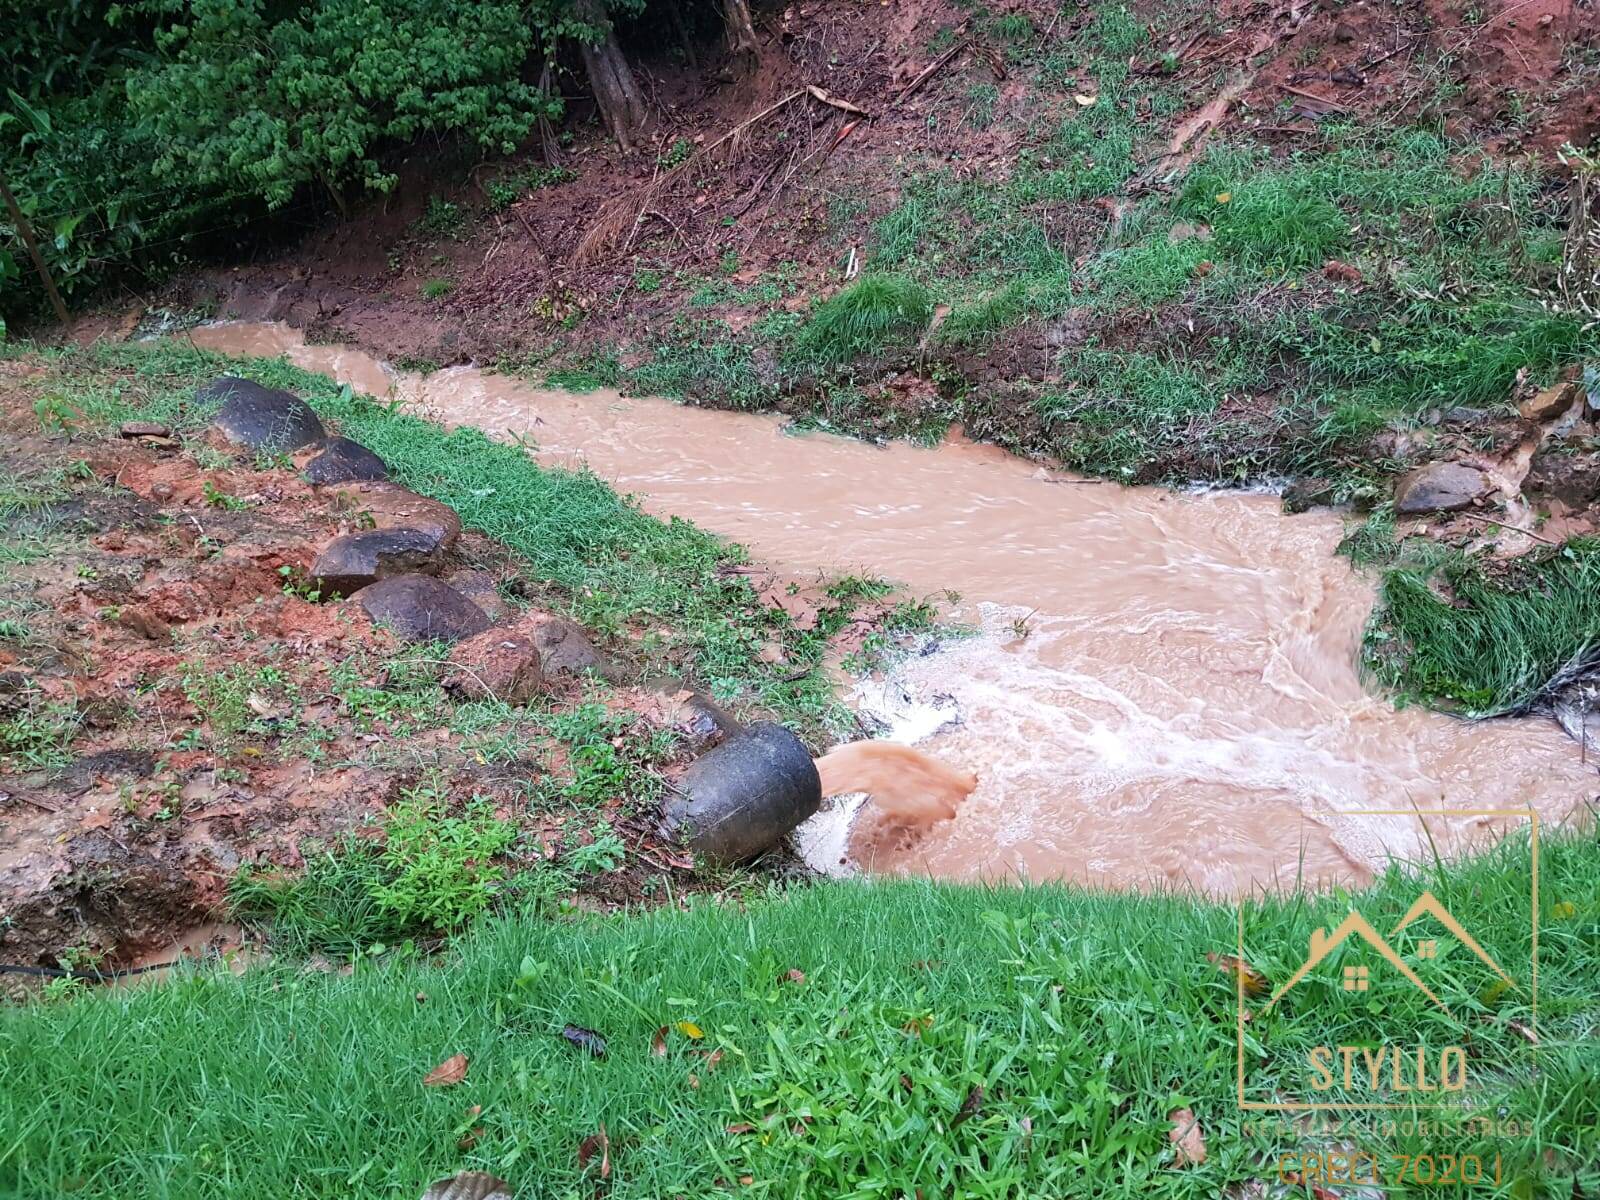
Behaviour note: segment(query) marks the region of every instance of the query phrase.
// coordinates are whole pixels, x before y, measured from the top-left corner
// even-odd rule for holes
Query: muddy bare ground
[[[656,835],[657,811],[618,790],[575,807],[559,800],[567,750],[540,725],[583,704],[601,704],[622,718],[616,744],[655,746],[650,769],[669,781],[724,734],[696,696],[673,681],[644,681],[625,641],[597,646],[583,629],[552,610],[557,601],[506,547],[466,530],[438,569],[509,635],[525,635],[541,648],[534,669],[544,682],[523,705],[469,710],[474,682],[509,678],[493,662],[421,658],[367,618],[356,602],[319,596],[306,574],[319,550],[339,535],[372,527],[359,487],[308,485],[299,471],[310,451],[267,463],[229,447],[214,434],[184,442],[158,427],[41,430],[37,402],[53,388],[49,367],[31,359],[0,362],[0,472],[15,482],[5,508],[4,628],[0,628],[0,717],[7,733],[0,788],[0,963],[121,966],[182,943],[192,952],[230,932],[216,927],[233,875],[247,865],[289,872],[345,834],[381,838],[384,810],[409,789],[426,786],[445,813],[481,796],[522,832],[507,873],[561,861],[608,824],[627,847],[623,868],[586,875],[576,902],[607,907],[719,885],[696,876],[692,857]],[[757,588],[775,604],[803,603],[789,588]]]

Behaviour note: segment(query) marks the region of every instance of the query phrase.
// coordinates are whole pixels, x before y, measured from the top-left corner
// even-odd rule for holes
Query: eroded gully
[[[1510,818],[1417,816],[1415,809],[1536,809],[1547,822],[1567,819],[1595,790],[1595,772],[1552,721],[1463,722],[1416,709],[1397,712],[1358,679],[1358,647],[1373,588],[1334,553],[1343,522],[1331,512],[1285,517],[1273,496],[1178,493],[1077,480],[985,446],[953,442],[934,449],[783,433],[781,418],[706,410],[603,392],[572,396],[461,366],[423,375],[393,371],[358,350],[308,345],[288,326],[234,323],[193,330],[195,343],[232,354],[286,355],[297,364],[446,422],[529,439],[543,464],[589,467],[659,515],[677,514],[746,545],[761,559],[798,574],[821,570],[885,575],[924,595],[949,588],[961,593],[958,613],[983,632],[902,664],[874,695],[902,715],[902,737],[956,766],[977,773],[980,784],[952,818],[920,831],[824,829],[814,855],[955,878],[1058,877],[1125,886],[1179,884],[1223,895],[1294,880],[1362,882],[1391,858],[1458,852],[1505,829]]]

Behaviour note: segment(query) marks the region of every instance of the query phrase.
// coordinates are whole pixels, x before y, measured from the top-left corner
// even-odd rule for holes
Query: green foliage
[[[970,302],[954,308],[939,327],[937,337],[942,344],[975,344],[991,339],[1002,330],[1016,324],[1026,313],[1028,293],[1027,284],[1020,280],[1013,281]]]
[[[454,285],[449,279],[436,278],[425,281],[421,286],[420,291],[423,297],[429,299],[439,299],[449,294],[453,289]]]
[[[66,765],[70,758],[68,751],[81,726],[81,719],[71,704],[48,700],[35,689],[29,688],[20,695],[11,697],[0,713],[0,765],[10,770],[21,771],[45,769],[54,770]],[[14,621],[8,635],[26,635],[26,629]]]
[[[519,170],[498,176],[486,185],[485,190],[491,212],[503,211],[528,194],[547,187],[553,187],[577,179],[577,173],[565,167],[529,164]]]
[[[193,0],[183,21],[157,33],[158,64],[128,79],[128,99],[166,149],[155,164],[155,176],[203,188],[244,189],[276,208],[289,202],[300,185],[315,181],[335,190],[352,183],[376,191],[391,188],[396,177],[380,170],[375,152],[386,144],[410,141],[425,133],[465,132],[485,149],[509,154],[549,107],[544,97],[516,75],[532,44],[533,33],[516,4],[454,0],[389,0],[381,4],[330,3],[302,10],[279,21],[260,8],[218,0]]]
[[[819,305],[794,339],[794,353],[799,359],[824,364],[840,364],[902,344],[920,334],[931,318],[933,304],[925,288],[907,277],[891,275],[866,275]]]
[[[1237,906],[1153,889],[1128,895],[1056,884],[992,887],[890,879],[799,886],[737,904],[688,897],[650,912],[544,920],[536,909],[482,922],[437,955],[366,955],[349,974],[315,973],[280,955],[234,976],[224,969],[185,970],[160,986],[93,990],[68,1002],[10,1007],[0,1014],[0,1127],[9,1131],[0,1185],[16,1196],[58,1196],[65,1178],[77,1200],[259,1200],[297,1180],[307,1197],[411,1197],[468,1165],[506,1178],[517,1196],[592,1196],[600,1167],[574,1151],[605,1122],[611,1138],[607,1193],[620,1199],[758,1194],[771,1200],[874,1195],[1187,1200],[1246,1192],[1306,1138],[1291,1122],[1278,1128],[1238,1109],[1234,981],[1206,957],[1235,951]],[[1361,1042],[1379,1005],[1388,1043],[1436,1046],[1471,1031],[1472,1079],[1451,1153],[1501,1157],[1505,1196],[1562,1197],[1595,1191],[1594,980],[1600,973],[1600,841],[1571,829],[1541,839],[1538,1037],[1532,1049],[1523,989],[1489,1006],[1475,993],[1479,964],[1441,938],[1443,997],[1460,1024],[1403,984],[1344,1000],[1332,978],[1305,982],[1328,992],[1257,1014],[1248,1027],[1251,1089],[1293,1097],[1310,1048]],[[1272,892],[1246,900],[1248,962],[1277,983],[1299,966],[1312,933],[1355,907],[1386,928],[1427,885],[1493,954],[1527,947],[1529,850],[1517,840],[1481,858],[1441,867],[1395,867],[1355,896]],[[1410,1111],[1342,1114],[1343,1136],[1388,1165],[1396,1154],[1439,1153],[1437,1127]],[[1203,1165],[1176,1167],[1168,1136],[1176,1107],[1193,1109],[1209,1150]],[[470,1061],[467,1088],[421,1088],[422,1076],[455,1052]],[[566,1023],[597,1030],[609,1044],[605,1059],[581,1056],[560,1041]],[[1523,1138],[1478,1134],[1467,1116],[1505,1114],[1538,1131]],[[673,1027],[682,1020],[705,1032],[694,1044]],[[469,1152],[458,1141],[481,1125]]]
[[[1538,564],[1520,564],[1511,576],[1491,575],[1480,559],[1453,553],[1395,567],[1384,575],[1379,606],[1368,633],[1365,658],[1381,681],[1406,695],[1477,717],[1526,710],[1559,672],[1591,660],[1600,644],[1600,542],[1576,538]]]
[[[622,371],[616,347],[605,347],[579,356],[545,372],[544,381],[549,387],[584,393],[603,388],[615,388],[621,383]]]
[[[241,919],[272,923],[275,938],[286,947],[304,952],[315,949],[348,956],[413,934],[451,932],[485,913],[505,883],[506,873],[499,860],[517,838],[516,824],[496,817],[491,801],[475,796],[456,812],[448,811],[440,791],[425,782],[403,792],[384,818],[381,837],[353,836],[310,857],[298,877],[245,868],[230,885],[230,907]]]
[[[417,220],[414,227],[416,232],[424,237],[437,238],[458,238],[465,228],[466,218],[459,205],[438,196],[429,196],[422,217]]]
[[[396,178],[381,165],[386,152],[426,135],[461,137],[485,152],[510,153],[541,115],[553,115],[560,104],[520,79],[520,68],[534,46],[536,29],[511,0],[339,0],[288,8],[227,0],[156,0],[129,7],[84,1],[52,15],[30,0],[23,23],[0,34],[0,65],[9,70],[40,69],[66,82],[61,87],[32,89],[0,117],[0,163],[24,209],[40,227],[51,270],[68,296],[82,295],[119,270],[163,271],[216,232],[250,223],[319,191],[342,206],[351,191],[387,191]],[[13,316],[38,310],[41,296],[25,275],[18,286],[5,286],[0,307]],[[17,272],[9,254],[0,256],[0,278]],[[63,29],[65,44],[51,47],[50,38]]]
[[[1267,174],[1239,184],[1236,191],[1222,186],[1219,178],[1201,170],[1187,178],[1178,203],[1179,213],[1204,219],[1212,225],[1220,249],[1243,263],[1301,271],[1321,264],[1347,244],[1350,234],[1348,223],[1334,202],[1313,190],[1310,182],[1292,174]]]

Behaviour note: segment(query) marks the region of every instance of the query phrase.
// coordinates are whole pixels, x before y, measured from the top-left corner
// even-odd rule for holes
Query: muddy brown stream
[[[819,569],[881,574],[924,594],[951,588],[962,595],[956,612],[982,632],[902,665],[872,688],[903,710],[896,734],[980,779],[955,816],[913,836],[836,832],[820,852],[831,859],[851,852],[873,869],[923,871],[952,878],[1061,877],[1126,886],[1176,884],[1223,894],[1300,879],[1362,882],[1391,855],[1415,861],[1430,852],[1417,809],[1536,809],[1547,822],[1565,819],[1596,789],[1595,773],[1554,723],[1540,719],[1467,723],[1415,709],[1400,711],[1363,688],[1356,662],[1373,587],[1334,554],[1343,521],[1330,512],[1284,517],[1274,496],[1126,488],[1051,472],[991,447],[955,442],[933,449],[784,433],[780,418],[706,410],[601,391],[577,397],[461,366],[422,376],[393,371],[355,349],[308,345],[287,326],[228,324],[193,330],[195,343],[234,354],[278,355],[447,422],[530,439],[544,464],[589,467],[658,514],[676,514],[745,544],[760,558],[798,574]],[[1445,854],[1494,835],[1508,820],[1482,815],[1427,818],[1427,831]]]

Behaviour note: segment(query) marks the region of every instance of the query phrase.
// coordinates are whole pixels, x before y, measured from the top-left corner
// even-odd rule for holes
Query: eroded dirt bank
[[[680,515],[744,542],[764,558],[794,571],[872,569],[924,593],[959,590],[955,614],[980,626],[981,635],[903,665],[878,707],[922,712],[923,746],[980,775],[980,787],[955,818],[912,840],[891,829],[857,830],[853,853],[880,869],[922,870],[953,877],[1068,877],[1122,884],[1180,882],[1222,893],[1297,878],[1363,880],[1390,855],[1417,859],[1427,848],[1416,817],[1348,818],[1351,809],[1530,808],[1562,820],[1593,793],[1594,771],[1553,723],[1533,720],[1466,723],[1415,708],[1399,712],[1363,688],[1355,663],[1372,589],[1334,551],[1343,527],[1331,512],[1283,517],[1276,497],[1125,488],[1047,471],[992,448],[955,441],[931,450],[900,443],[882,447],[825,435],[785,436],[777,418],[712,412],[602,391],[578,397],[461,367],[425,375],[392,370],[348,346],[309,346],[286,326],[223,325],[194,330],[196,343],[233,352],[276,354],[451,421],[526,440],[545,462],[584,463],[659,514]],[[1441,850],[1458,851],[1502,823],[1483,817],[1429,826]]]
[[[338,853],[347,864],[334,893],[316,893],[312,942],[340,955],[455,926],[490,899],[518,894],[600,908],[726,884],[657,832],[661,791],[692,759],[736,729],[731,717],[681,680],[697,672],[681,647],[720,636],[750,650],[718,679],[741,715],[769,715],[779,703],[754,694],[763,672],[792,683],[882,628],[893,601],[857,606],[851,592],[787,587],[697,531],[645,519],[592,480],[540,472],[507,450],[498,486],[570,511],[576,548],[537,544],[540,563],[468,526],[453,507],[366,472],[406,472],[419,487],[437,483],[444,435],[369,406],[346,406],[343,425],[314,425],[307,447],[249,448],[232,440],[195,388],[218,374],[218,362],[162,347],[124,348],[63,359],[24,355],[0,362],[0,551],[0,964],[91,969],[192,952],[238,934],[213,925],[241,876],[255,880],[257,914]],[[597,593],[623,557],[642,581],[617,619],[570,617],[604,610],[572,594],[587,573]],[[383,461],[325,434],[392,436]],[[402,880],[414,869],[434,877],[408,900]],[[373,594],[402,584],[426,604]],[[593,574],[587,541],[604,546]],[[714,621],[713,636],[683,625]],[[447,906],[406,912],[414,900]]]

